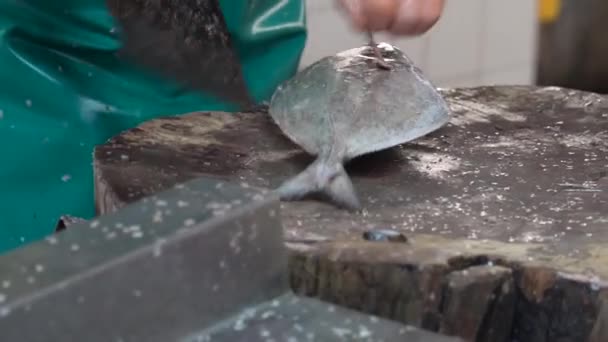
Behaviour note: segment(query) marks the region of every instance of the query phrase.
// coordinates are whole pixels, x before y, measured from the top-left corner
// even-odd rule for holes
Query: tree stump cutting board
[[[461,336],[470,341],[608,341],[607,320],[608,280],[608,99],[596,94],[553,87],[501,86],[441,90],[454,113],[450,123],[438,131],[408,144],[355,159],[346,166],[365,209],[356,215],[315,200],[283,203],[281,212],[287,244],[291,252],[292,287],[297,292],[444,333]],[[266,113],[241,113],[201,112],[156,119],[116,136],[95,149],[96,206],[99,214],[105,214],[141,198],[201,175],[271,189],[305,168],[313,159],[284,137]]]

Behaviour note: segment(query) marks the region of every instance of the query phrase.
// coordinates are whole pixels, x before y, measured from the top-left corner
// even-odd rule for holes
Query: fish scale
[[[447,104],[434,86],[401,50],[389,44],[383,43],[368,45],[348,50],[323,58],[307,67],[292,78],[281,84],[271,98],[269,112],[274,121],[286,136],[317,159],[300,173],[284,182],[277,190],[282,200],[299,200],[313,194],[323,194],[334,205],[350,210],[359,210],[362,206],[351,181],[343,166],[347,161],[362,155],[386,149],[409,142],[437,130],[449,121],[450,112]],[[384,62],[391,68],[378,67],[378,50]]]

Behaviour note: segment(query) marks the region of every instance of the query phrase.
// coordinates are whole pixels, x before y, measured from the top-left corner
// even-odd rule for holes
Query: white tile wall
[[[535,46],[537,31],[536,8],[537,0],[447,0],[444,15],[433,29],[423,36],[409,39],[396,38],[385,35],[378,35],[376,40],[390,42],[400,47],[431,79],[436,85],[444,87],[481,85],[488,84],[530,84],[534,82],[535,64]],[[307,0],[309,37],[302,61],[302,67],[324,56],[364,44],[365,36],[352,30],[342,14],[335,8],[333,0]]]
[[[482,46],[481,31],[485,23],[482,14],[485,0],[447,0],[444,15],[432,30],[423,39],[428,40],[429,50],[427,58],[426,73],[433,79],[451,78],[464,74],[476,74],[480,65],[480,50]]]
[[[534,51],[536,43],[536,28],[537,16],[536,5],[538,1],[534,0],[477,0],[486,2],[486,17],[485,30],[482,35],[482,69],[491,70],[506,68],[515,65],[534,63]]]

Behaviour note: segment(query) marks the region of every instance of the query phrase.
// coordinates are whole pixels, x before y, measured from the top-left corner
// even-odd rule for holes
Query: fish
[[[304,68],[278,86],[269,102],[268,113],[284,135],[316,159],[301,172],[285,181],[275,190],[282,201],[297,201],[314,194],[325,196],[332,205],[351,211],[361,210],[362,205],[344,165],[354,158],[398,146],[419,138],[439,129],[449,121],[451,114],[447,103],[433,84],[403,51],[396,46],[383,42],[349,49],[324,57]],[[380,67],[377,61],[381,58],[390,68]]]

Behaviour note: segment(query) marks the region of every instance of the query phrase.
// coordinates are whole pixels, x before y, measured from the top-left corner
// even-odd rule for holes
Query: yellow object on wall
[[[562,1],[560,0],[539,0],[539,4],[538,8],[540,21],[544,24],[553,22],[559,17],[561,9]]]

